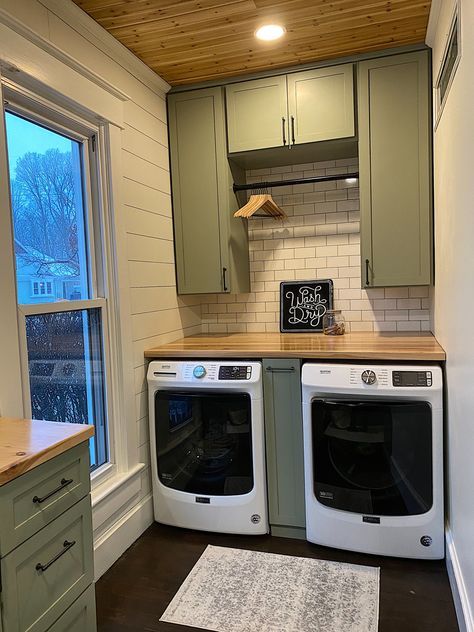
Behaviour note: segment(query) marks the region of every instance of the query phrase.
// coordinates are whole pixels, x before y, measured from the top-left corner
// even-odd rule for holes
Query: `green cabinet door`
[[[359,101],[359,160],[360,182],[362,287],[373,286],[426,285],[431,283],[431,136],[429,51],[422,51],[361,62],[358,69]]]
[[[233,218],[233,214],[238,207],[237,201],[232,191],[233,179],[227,159],[225,136],[225,121],[223,88],[214,88],[170,95],[168,101],[175,250],[178,294],[231,292],[247,292],[250,286],[247,230],[243,220]]]
[[[305,511],[304,488],[303,444],[301,385],[301,364],[300,360],[282,359],[265,359],[263,362],[264,376],[265,426],[268,494],[270,527],[273,535],[301,538],[305,539]]]
[[[355,135],[354,117],[353,74],[353,64],[346,64],[291,74],[287,76],[288,88],[288,105],[290,121],[290,141],[291,145],[350,137]]]
[[[226,90],[228,145],[229,153],[266,148],[280,147],[288,143],[288,125],[286,76],[279,76],[227,85]]]

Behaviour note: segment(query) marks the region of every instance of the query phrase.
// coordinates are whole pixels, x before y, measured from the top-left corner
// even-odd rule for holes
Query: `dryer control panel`
[[[392,371],[392,385],[398,387],[432,387],[432,371]]]

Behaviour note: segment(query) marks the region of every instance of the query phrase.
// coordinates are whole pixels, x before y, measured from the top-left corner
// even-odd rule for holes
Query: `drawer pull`
[[[67,479],[63,478],[60,482],[60,485],[55,489],[50,492],[46,495],[42,497],[34,496],[32,500],[33,503],[41,504],[55,494],[59,492],[73,482],[73,479]]]
[[[269,366],[265,368],[267,372],[282,373],[290,373],[295,371],[295,367],[273,367]]]
[[[44,565],[40,563],[36,564],[35,569],[38,571],[44,572],[53,564],[59,559],[69,550],[76,544],[76,541],[71,541],[65,540],[63,544],[63,549],[54,557],[46,564]]]

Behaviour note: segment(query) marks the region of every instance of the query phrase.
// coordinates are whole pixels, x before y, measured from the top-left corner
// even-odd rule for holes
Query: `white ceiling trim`
[[[67,53],[50,41],[45,39],[12,15],[4,9],[0,7],[0,22],[38,47],[80,74],[108,92],[116,98],[124,102],[130,100],[130,96],[118,89],[105,79],[80,63]]]
[[[437,27],[442,5],[442,0],[432,0],[429,17],[426,35],[425,42],[428,46],[433,47],[436,33]]]
[[[43,6],[65,22],[95,46],[130,73],[138,80],[161,97],[171,89],[170,85],[109,33],[78,6],[70,0],[38,0]]]

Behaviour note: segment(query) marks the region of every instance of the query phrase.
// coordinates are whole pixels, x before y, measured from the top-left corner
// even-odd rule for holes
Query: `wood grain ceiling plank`
[[[266,61],[275,64],[279,59],[283,61],[289,57],[296,55],[302,57],[316,59],[327,58],[327,54],[334,51],[334,40],[322,40],[316,41],[312,39],[303,47],[289,46],[266,56]],[[220,63],[224,66],[228,62],[238,62],[263,59],[261,55],[247,51],[239,53],[234,51],[233,54],[191,62],[187,64],[162,64],[160,59],[159,63],[165,68],[174,67],[179,74],[181,67],[183,72],[200,68],[211,68]],[[385,31],[374,31],[373,35],[358,38],[354,36],[348,37],[345,43],[339,45],[341,54],[355,45],[361,50],[367,44],[374,42],[395,42],[399,30],[395,27]],[[400,37],[405,41],[413,42],[425,28],[425,23],[421,20],[414,22],[409,32],[405,30]]]
[[[135,52],[149,61],[160,60],[164,62],[170,59],[175,59],[177,55],[182,62],[200,55],[214,54],[220,51],[224,55],[229,49],[229,37],[232,33],[232,27],[228,27],[226,32],[209,40],[201,34],[164,41],[157,47],[156,39],[149,39],[145,42],[141,41],[133,45]],[[284,40],[270,45],[261,43],[253,37],[243,32],[233,36],[232,51],[244,48],[249,48],[254,52],[259,52],[263,54],[270,50],[277,50],[290,43],[303,44],[320,33],[333,34],[366,27],[375,24],[373,20],[360,16],[315,26],[301,20],[296,28],[294,24],[289,30]],[[389,19],[377,22],[380,27],[399,21],[407,22],[421,18],[427,20],[426,16],[417,12],[412,1],[406,0],[406,6],[391,13]],[[133,46],[130,42],[125,41],[128,45]]]
[[[129,46],[133,42],[137,42],[145,36],[161,40],[167,36],[179,35],[188,37],[204,33],[217,33],[222,29],[235,27],[237,33],[245,29],[252,34],[260,23],[253,10],[228,15],[224,22],[218,17],[211,16],[204,19],[198,19],[197,15],[192,19],[188,16],[185,20],[186,24],[180,24],[172,20],[161,21],[158,28],[156,24],[152,22],[136,25],[130,28],[124,27],[109,30],[110,32],[122,42]],[[289,20],[284,20],[285,27],[291,31],[293,23],[297,27],[299,19],[315,21],[308,13],[307,6],[293,11]],[[331,14],[325,17],[325,23],[342,19],[340,15]],[[393,11],[387,13],[383,10],[377,18],[381,21],[389,19]],[[421,13],[426,6],[426,2],[419,3],[415,2],[415,6],[420,8]],[[386,3],[378,1],[379,7]],[[349,12],[347,16],[357,15]]]
[[[182,49],[183,45],[196,42],[204,47],[210,39],[203,39],[204,34],[212,35],[212,41],[231,36],[234,42],[246,39],[254,41],[253,30],[253,17],[249,20],[241,21],[237,24],[232,21],[222,25],[217,21],[208,21],[200,27],[195,27],[183,33],[174,29],[161,29],[146,35],[133,34],[120,38],[127,45],[136,47],[137,51],[144,52],[158,48],[172,50],[174,46],[178,52]],[[346,15],[343,19],[332,16],[320,19],[316,22],[306,16],[296,17],[288,24],[285,39],[303,37],[307,34],[303,31],[323,27],[327,30],[333,32],[344,29],[349,24],[356,20],[360,23],[385,23],[401,17],[417,17],[424,14],[427,20],[426,1],[414,2],[410,0],[404,0],[398,3],[397,8],[387,14],[382,13],[382,9],[378,9],[368,16],[360,9]],[[278,46],[277,42],[270,44],[260,43],[260,46]]]
[[[113,35],[172,85],[176,85],[288,66],[344,56],[424,41],[431,0],[312,0],[132,0],[74,0]],[[254,30],[263,22],[271,19],[282,22],[287,29],[286,37],[280,42],[267,45],[257,42],[253,36]]]
[[[119,8],[115,11],[94,12],[94,17],[106,30],[113,30],[121,28],[131,28],[136,26],[153,22],[158,30],[165,20],[169,20],[175,24],[183,19],[183,16],[188,16],[190,25],[199,19],[204,20],[215,15],[222,21],[226,16],[245,11],[255,11],[255,0],[237,0],[216,2],[216,0],[195,0],[183,2],[177,7],[158,8],[150,4],[150,0],[139,2],[132,13]]]
[[[202,71],[198,70],[191,76],[188,74],[173,73],[172,78],[172,85],[177,86],[191,85],[197,83],[234,77],[238,77],[242,75],[244,80],[246,74],[272,70],[272,71],[293,66],[343,57],[354,54],[368,53],[416,43],[420,41],[414,42],[412,38],[401,38],[395,42],[391,39],[385,40],[377,40],[359,47],[348,46],[343,50],[336,54],[331,51],[318,57],[313,56],[307,57],[304,55],[296,55],[291,59],[286,59],[282,61],[273,61],[265,64],[265,60],[261,60],[257,63],[250,63],[240,66],[237,72],[234,67],[226,67],[224,70],[222,66],[216,67]],[[422,37],[426,31],[422,29],[418,34],[418,38]],[[162,76],[166,79],[167,75],[165,71]],[[168,75],[171,82],[171,75]]]

